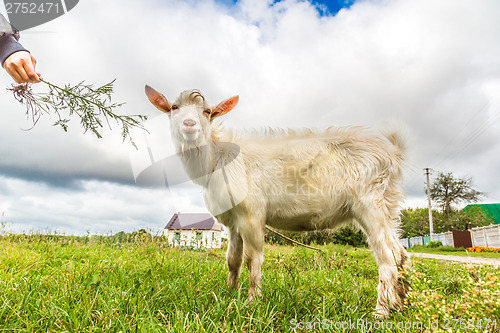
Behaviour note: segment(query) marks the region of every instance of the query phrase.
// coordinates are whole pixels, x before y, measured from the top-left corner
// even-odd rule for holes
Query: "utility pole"
[[[430,192],[430,182],[429,178],[430,172],[430,168],[424,168],[427,180],[427,189],[428,201],[429,221],[430,236],[430,240],[433,241],[433,225],[432,208]]]

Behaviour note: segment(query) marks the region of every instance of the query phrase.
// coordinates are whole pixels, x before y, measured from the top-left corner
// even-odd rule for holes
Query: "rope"
[[[273,229],[268,226],[266,226],[266,229],[275,234],[298,245],[311,249],[319,251],[323,253],[327,253],[321,249],[315,247],[309,246],[294,240],[280,233]]]

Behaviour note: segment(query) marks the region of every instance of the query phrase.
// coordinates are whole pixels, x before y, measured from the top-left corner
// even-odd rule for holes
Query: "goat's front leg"
[[[263,261],[263,252],[264,234],[263,229],[260,225],[251,223],[251,221],[247,221],[244,228],[241,228],[241,236],[243,240],[243,249],[245,261],[247,265],[249,273],[249,299],[252,300],[256,293],[261,296],[261,268]]]
[[[229,271],[228,278],[228,286],[232,288],[236,286],[239,278],[242,263],[243,259],[243,241],[239,233],[233,227],[229,233],[229,241],[227,253],[226,258]]]

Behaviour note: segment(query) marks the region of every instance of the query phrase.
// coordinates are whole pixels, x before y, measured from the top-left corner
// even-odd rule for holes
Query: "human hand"
[[[20,51],[14,53],[7,58],[4,63],[4,68],[11,77],[18,83],[30,82],[33,83],[40,82],[40,74],[35,71],[36,61],[34,57],[30,53],[26,51]]]

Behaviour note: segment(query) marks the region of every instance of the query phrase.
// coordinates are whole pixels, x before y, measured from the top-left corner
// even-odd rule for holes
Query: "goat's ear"
[[[147,84],[145,87],[145,91],[147,96],[151,103],[157,107],[160,110],[167,113],[171,111],[171,105],[165,97],[161,94],[149,86]]]
[[[212,110],[211,117],[212,119],[223,115],[227,113],[233,109],[236,105],[238,102],[239,98],[238,96],[234,96],[220,103]]]

